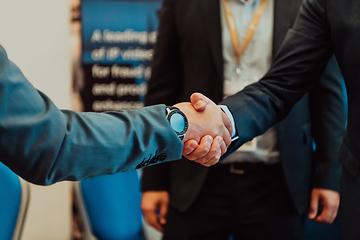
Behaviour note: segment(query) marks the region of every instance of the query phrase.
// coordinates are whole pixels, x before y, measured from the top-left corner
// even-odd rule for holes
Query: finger
[[[211,159],[204,164],[202,164],[203,166],[210,167],[214,165],[219,162],[219,160],[221,156],[219,153],[218,155],[214,156],[215,157]]]
[[[166,202],[162,202],[160,208],[159,217],[159,221],[161,225],[167,224],[166,223],[166,219],[168,208],[168,203]]]
[[[329,224],[333,223],[337,216],[338,210],[338,208],[336,208],[333,212],[333,216],[332,214],[331,219],[329,223]]]
[[[156,211],[157,211],[157,206],[156,208],[157,202],[156,198],[154,198],[154,194],[151,192],[144,192],[141,199],[140,207],[143,213],[144,218],[148,224],[159,231],[162,229],[161,225],[159,224]]]
[[[202,94],[200,93],[193,93],[190,98],[191,103],[194,108],[198,111],[202,111],[205,110],[206,106],[209,104],[213,104],[215,105],[211,100]]]
[[[211,166],[215,164],[220,160],[221,154],[221,146],[223,142],[222,138],[220,137],[216,137],[213,142],[211,146],[210,150],[207,155],[206,155],[198,162],[205,166]]]
[[[231,134],[224,126],[223,133],[223,140],[225,143],[226,147],[228,147],[231,143],[232,142],[231,138]]]
[[[189,140],[184,143],[183,152],[182,154],[185,156],[190,154],[198,147],[198,143],[195,140],[191,139]]]
[[[328,223],[328,224],[332,222],[333,221],[332,217],[333,219],[333,210],[327,206],[324,206],[323,210],[321,214],[315,218],[315,221],[319,223]]]
[[[158,219],[156,213],[153,211],[143,210],[143,214],[144,218],[149,225],[159,231],[162,232],[162,230],[163,230],[161,225],[158,221]]]
[[[232,123],[227,114],[223,112],[222,113],[223,121],[225,126],[230,134],[231,136],[233,132],[233,128]]]
[[[315,222],[331,224],[335,219],[338,211],[340,199],[340,196],[338,192],[332,190],[315,188],[312,191],[312,196],[318,196],[319,200],[318,201],[321,205],[323,209],[321,213],[321,214],[315,218]]]
[[[319,199],[319,195],[317,194],[312,193],[311,198],[309,213],[309,218],[311,219],[315,219],[316,215],[317,217],[318,211]]]
[[[325,203],[327,204],[323,204],[323,210],[321,214],[322,215],[317,216],[315,219],[316,222],[323,223],[331,224],[335,219],[338,211],[338,208],[336,204],[332,204],[328,202]]]
[[[333,216],[332,214],[332,219],[331,224],[336,218],[338,213],[339,207],[339,203],[334,207]]]
[[[220,152],[217,152],[214,157],[207,161],[206,163],[202,164],[203,165],[207,167],[213,166],[215,164],[219,162],[221,156]]]
[[[210,167],[218,163],[220,160],[221,155],[220,152],[217,152],[214,157],[207,161],[206,163],[202,164],[203,165],[206,167]]]
[[[210,135],[206,135],[200,139],[200,142],[197,148],[190,154],[184,156],[190,160],[195,160],[193,161],[199,162],[196,160],[203,158],[209,151],[210,150],[213,139]]]
[[[227,148],[225,143],[223,140],[220,147],[221,151],[221,157],[223,155],[227,152]],[[218,135],[216,138],[219,137]]]

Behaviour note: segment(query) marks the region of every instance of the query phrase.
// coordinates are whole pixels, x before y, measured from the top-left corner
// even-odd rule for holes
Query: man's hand
[[[195,110],[199,112],[200,112],[205,110],[207,106],[217,106],[214,102],[202,94],[200,93],[193,93],[190,98],[191,103]],[[232,123],[228,116],[225,112],[222,112],[222,115],[224,123],[226,127],[232,136],[232,134],[234,129],[233,128]]]
[[[157,230],[161,232],[163,231],[163,226],[166,222],[166,217],[168,208],[169,200],[169,195],[167,191],[147,191],[149,192],[145,192],[142,194],[141,205],[141,209],[143,213],[144,218],[149,225],[153,227]]]
[[[218,136],[222,137],[227,148],[231,142],[231,136],[232,128],[230,120],[222,110],[218,106],[214,105],[207,105],[205,110],[201,111],[196,111],[190,103],[184,102],[183,103],[179,103],[173,106],[178,108],[185,114],[187,118],[189,123],[188,130],[184,139],[183,138],[183,143],[190,139],[194,139],[195,141],[200,142],[200,140],[203,136],[208,135],[212,136],[214,138]]]
[[[334,220],[336,217],[338,211],[340,199],[340,196],[338,192],[331,190],[324,189],[318,188],[314,188],[312,191],[311,196],[310,209],[309,214],[309,218],[319,223],[324,223],[331,224]],[[322,211],[320,215],[318,212],[320,204],[322,207]]]
[[[193,93],[190,98],[191,103],[195,110],[196,109],[198,111],[203,111],[205,110],[207,105],[217,106],[216,105],[212,100],[211,100],[204,95],[200,93]],[[230,123],[231,125],[231,122]]]
[[[227,151],[226,146],[220,136],[216,136],[214,140],[210,135],[205,135],[207,136],[202,137],[199,144],[194,140],[190,139],[184,143],[183,156],[187,158],[203,165],[207,167],[211,166],[217,163],[222,155]]]
[[[188,159],[193,160],[206,166],[210,166],[218,162],[221,156],[225,153],[227,149],[221,142],[221,138],[217,137],[211,142],[210,136],[206,136],[201,140],[200,145],[194,140],[188,140],[184,145],[183,151],[183,155]],[[216,104],[204,95],[200,93],[194,93],[191,97],[191,103],[194,109],[200,112],[205,110],[207,105],[216,106]],[[222,117],[225,125],[229,132],[232,133],[232,125],[230,120],[226,114],[222,111]],[[219,150],[216,144],[220,144],[221,150],[221,154],[219,158],[218,152]],[[211,159],[210,162],[206,160]]]
[[[197,112],[190,103],[180,103],[173,106],[180,108],[179,109],[187,116],[189,124],[188,130],[184,139],[182,140],[185,142],[191,139],[199,143],[198,147],[195,142],[190,142],[185,144],[183,153],[186,158],[193,160],[207,166],[215,164],[226,151],[231,142],[231,136],[232,128],[230,120],[222,110],[217,105],[208,105],[203,111]],[[184,154],[190,152],[192,154]],[[192,152],[190,151],[196,149]]]

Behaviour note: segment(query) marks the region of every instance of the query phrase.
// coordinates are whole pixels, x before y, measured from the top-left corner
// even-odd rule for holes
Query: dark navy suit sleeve
[[[64,180],[80,180],[91,177],[139,168],[157,163],[164,162],[181,158],[182,143],[172,129],[165,116],[165,105],[160,105],[144,108],[138,111],[132,111],[101,113],[77,113],[65,110],[59,110],[46,95],[36,90],[27,80],[16,65],[9,60],[4,49],[0,45],[0,161],[24,179],[37,184],[47,185]]]
[[[339,67],[334,57],[329,62],[318,84],[316,84],[309,94],[309,98],[312,128],[312,135],[315,141],[315,151],[313,157],[313,161],[315,165],[315,173],[313,187],[322,188],[340,191],[341,164],[339,160],[339,150],[345,131],[346,119],[344,83]]]
[[[227,155],[235,150],[244,143],[263,133],[274,124],[285,118],[296,102],[300,100],[305,93],[319,80],[332,54],[332,48],[330,40],[330,30],[327,22],[323,0],[306,0],[302,6],[293,28],[289,30],[282,46],[276,56],[270,69],[264,77],[258,82],[247,87],[242,91],[225,99],[220,104],[227,105],[234,118],[237,132],[239,136],[239,140],[234,143],[227,153]]]

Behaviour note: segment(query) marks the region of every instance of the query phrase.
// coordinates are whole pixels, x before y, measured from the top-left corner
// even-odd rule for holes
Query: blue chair
[[[142,216],[140,206],[140,186],[137,171],[119,173],[112,175],[103,176],[74,183],[74,191],[82,222],[85,238],[87,240],[101,239],[102,240],[113,240],[117,239],[126,240],[143,240],[142,221]]]
[[[21,179],[14,173],[11,170],[1,163],[0,164],[0,233],[1,239],[8,240],[18,240],[20,239],[27,210],[29,201],[29,184]]]

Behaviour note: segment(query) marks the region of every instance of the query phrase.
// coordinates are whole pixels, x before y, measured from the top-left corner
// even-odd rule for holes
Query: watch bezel
[[[188,121],[186,116],[179,108],[175,107],[167,107],[167,119],[171,125],[171,120],[170,122],[171,117],[175,114],[179,114],[183,116],[184,120],[184,129],[180,132],[179,132],[174,129],[175,133],[178,135],[181,140],[184,138],[186,133],[188,129]]]

